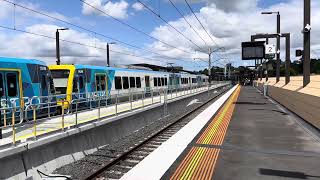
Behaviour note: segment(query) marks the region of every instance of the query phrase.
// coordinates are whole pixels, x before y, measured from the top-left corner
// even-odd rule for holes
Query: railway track
[[[102,180],[103,179],[119,179],[147,156],[160,146],[164,142],[166,141],[192,120],[192,115],[202,112],[205,109],[210,105],[210,102],[214,101],[218,97],[219,97],[226,92],[228,88],[218,94],[202,104],[194,110],[187,113],[183,115],[175,121],[166,125],[160,130],[145,138],[125,152],[120,154],[104,166],[88,176],[83,179],[87,180],[96,179]]]

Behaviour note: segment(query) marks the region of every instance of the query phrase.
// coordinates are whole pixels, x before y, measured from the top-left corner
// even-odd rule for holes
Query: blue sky
[[[132,6],[137,0],[112,0],[108,2],[105,0],[88,0],[88,2],[101,1],[101,9],[107,2],[117,3],[123,1],[127,3],[125,11],[126,17],[119,19],[163,41],[190,52],[191,54],[179,52],[171,47],[165,47],[160,43],[119,23],[108,17],[99,15],[93,12],[83,13],[83,4],[78,0],[21,0],[15,2],[38,10],[55,15],[63,16],[66,20],[91,30],[137,46],[157,52],[166,56],[183,59],[188,58],[190,62],[174,62],[178,65],[182,65],[189,69],[193,69],[194,67],[207,65],[200,61],[194,66],[192,59],[198,56],[205,59],[207,55],[199,53],[195,54],[195,48],[185,39],[148,11],[146,9],[135,10]],[[222,47],[226,47],[226,53],[228,58],[233,59],[235,65],[242,65],[247,63],[239,61],[239,51],[240,41],[242,41],[252,33],[273,31],[273,17],[260,17],[259,11],[270,8],[275,10],[292,6],[296,6],[297,0],[240,0],[232,4],[232,0],[225,0],[226,4],[218,0],[209,0],[198,3],[190,3],[193,9],[206,27],[208,31],[218,44]],[[48,29],[55,29],[55,27],[48,27],[48,25],[52,25],[69,28],[73,31],[60,33],[68,40],[92,43],[98,42],[103,43],[112,41],[62,23],[21,13],[17,15],[16,24],[18,28],[36,30],[37,33],[42,34],[54,35],[54,31]],[[157,13],[166,20],[172,22],[174,26],[199,45],[206,48],[202,41],[192,32],[171,4],[166,0],[142,0]],[[78,58],[82,58],[81,62],[86,62],[83,57],[87,53],[95,57],[101,56],[100,60],[103,61],[104,55],[102,52],[97,53],[90,49],[83,49],[75,47],[68,47],[61,51],[67,62],[75,62],[77,58],[71,58],[72,54],[80,54],[74,51],[84,51]],[[183,0],[174,0],[175,4],[192,24],[205,40],[215,46],[192,15],[190,11]],[[123,46],[119,44],[114,47],[119,51],[132,52],[139,56],[145,56],[151,58],[158,58],[153,55]],[[13,13],[11,5],[9,5],[10,9],[6,17],[1,19],[1,12],[0,15],[0,25],[13,26]],[[0,32],[4,32],[3,38],[18,40],[17,33],[0,29]],[[118,58],[116,64],[120,64],[131,63],[131,57],[120,57],[118,54],[113,56]],[[254,30],[249,26],[253,23],[261,23],[261,21],[271,24],[264,29],[257,26]],[[46,48],[39,48],[39,51],[48,52],[52,52],[54,45],[50,40]],[[24,53],[17,47],[22,56],[24,55],[32,57],[36,54],[44,54],[40,52],[32,53]],[[237,28],[242,29],[247,29],[253,32],[236,32]],[[15,52],[3,51],[3,55],[18,54]],[[48,63],[53,63],[51,55],[43,59],[48,58]],[[248,20],[244,23],[239,22],[248,17]],[[25,42],[31,37],[22,37]],[[32,27],[37,25],[47,25],[43,27]],[[257,2],[257,7],[252,3],[248,1]],[[143,60],[136,60],[132,62],[143,62]],[[214,60],[220,56],[216,55],[212,59]],[[234,34],[241,33],[241,37]],[[234,43],[229,41],[236,39]],[[37,43],[36,39],[31,42]],[[41,28],[45,29],[41,33]],[[237,6],[241,6],[241,10]]]
[[[109,35],[118,39],[124,40],[141,46],[146,43],[150,43],[151,42],[150,38],[144,36],[136,32],[131,30],[131,29],[116,22],[110,18],[92,15],[93,16],[84,16],[81,12],[82,7],[82,3],[78,0],[29,0],[25,2],[31,2],[40,6],[43,10],[51,12],[57,12],[67,17],[74,18],[74,22],[82,24],[84,26],[89,27],[95,31],[104,33]],[[125,21],[147,32],[151,32],[154,28],[160,25],[165,24],[148,11],[139,12],[135,12],[132,8],[129,8],[129,14],[134,12],[134,15],[130,15]],[[160,0],[160,1],[151,0],[143,1],[155,10],[155,12],[160,13],[167,21],[175,20],[181,17],[169,3],[169,2]],[[288,0],[261,0],[257,3],[259,7],[267,7],[281,2],[285,2]],[[176,3],[177,7],[185,14],[189,14],[191,13],[187,7],[184,3]],[[191,7],[197,12],[206,4],[204,3],[194,3]],[[138,1],[132,0],[127,1],[130,5]]]

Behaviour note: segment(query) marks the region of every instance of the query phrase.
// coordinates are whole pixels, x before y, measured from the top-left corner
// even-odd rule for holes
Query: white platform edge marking
[[[170,167],[180,155],[188,145],[195,137],[207,123],[223,104],[231,95],[235,90],[239,86],[237,85],[230,90],[202,112],[179,131],[150,154],[132,169],[121,178],[121,180],[146,180],[144,179],[152,180],[156,180],[160,179],[163,175]]]

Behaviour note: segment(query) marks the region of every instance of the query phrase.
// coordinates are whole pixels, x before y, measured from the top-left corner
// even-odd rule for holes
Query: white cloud
[[[48,64],[54,64],[56,60],[55,57],[55,40],[32,35],[30,34],[20,33],[14,34],[0,33],[0,38],[1,42],[7,42],[0,44],[0,52],[1,56],[25,58],[33,58],[45,61]],[[70,43],[62,41],[60,42],[61,52],[61,59],[62,63],[69,64],[73,63],[82,64],[102,65],[106,65],[106,50],[104,50],[107,42],[97,39],[93,39],[93,37],[86,33],[80,32],[70,29],[70,30],[60,32],[60,39],[69,40],[103,49],[99,49]],[[141,63],[162,64],[164,63],[127,55],[117,53],[112,51],[122,52],[134,55],[147,57],[140,52],[136,52],[131,49],[119,46],[116,44],[110,47],[111,51],[110,54],[111,64],[116,65],[136,63]],[[55,25],[45,24],[38,24],[36,25],[30,26],[25,29],[27,31],[52,37],[56,29],[61,27]]]
[[[84,1],[86,2],[94,7],[95,7],[102,10],[103,11],[112,16],[121,19],[126,19],[128,16],[128,8],[129,4],[124,0],[120,0],[119,2],[115,2],[109,1],[106,3],[105,4],[103,0],[88,0]],[[85,15],[97,14],[103,16],[105,16],[106,15],[102,13],[89,6],[84,3],[83,2],[82,9],[82,13]]]
[[[296,48],[302,47],[302,36],[301,32],[303,19],[303,1],[299,0],[291,0],[286,3],[279,3],[265,9],[260,8],[256,6],[256,0],[250,2],[254,4],[252,7],[249,2],[244,0],[236,1],[232,4],[230,0],[223,1],[217,0],[211,0],[209,4],[202,8],[196,14],[216,43],[226,48],[226,53],[238,63],[235,64],[241,64],[245,62],[240,60],[241,54],[240,50],[241,42],[246,41],[250,41],[250,36],[257,33],[275,33],[276,29],[276,16],[272,15],[260,15],[262,11],[281,11],[281,31],[291,33],[292,60],[295,60],[293,56]],[[196,47],[167,26],[160,26],[155,28],[151,34],[164,41],[184,49],[189,49],[190,53],[195,51]],[[320,22],[316,20],[320,15],[320,2],[312,2],[312,49],[320,48]],[[179,19],[170,23],[177,28],[201,47],[207,47],[203,41],[197,36],[185,22],[183,19]],[[205,41],[210,45],[214,45],[211,40],[194,17],[191,15],[185,16]],[[176,52],[172,50],[166,52],[167,55],[178,56],[192,56],[186,53]],[[150,46],[158,50],[171,49],[156,42]],[[284,39],[282,42],[282,50],[281,59],[284,59]],[[248,9],[249,7],[250,11],[243,11],[240,9]],[[235,9],[236,5],[240,7],[239,9]]]
[[[144,7],[141,3],[135,2],[137,3],[132,4],[132,8],[137,11],[140,11],[144,9]]]

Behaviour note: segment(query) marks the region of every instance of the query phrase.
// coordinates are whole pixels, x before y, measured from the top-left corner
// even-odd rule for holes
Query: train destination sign
[[[257,41],[253,42],[242,42],[242,60],[249,60],[260,59],[264,59],[265,57],[265,41]]]

